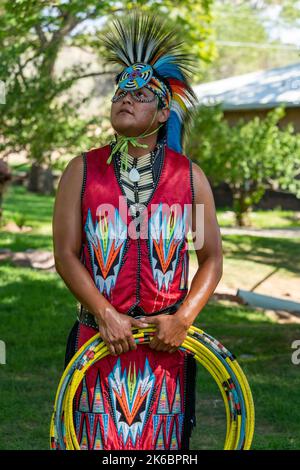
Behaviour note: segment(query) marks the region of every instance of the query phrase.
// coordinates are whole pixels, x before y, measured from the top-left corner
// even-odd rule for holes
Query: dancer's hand
[[[113,306],[107,308],[104,313],[97,317],[99,330],[100,335],[107,347],[110,354],[115,355],[121,354],[130,350],[135,350],[137,347],[131,329],[132,327],[143,328],[147,327],[148,325],[139,320],[118,312]]]
[[[147,324],[151,324],[155,325],[156,329],[155,335],[149,344],[149,347],[157,351],[163,351],[171,353],[175,352],[181,345],[186,338],[189,326],[186,325],[182,320],[180,316],[172,315],[166,315],[163,314],[152,317],[141,317],[140,320]]]

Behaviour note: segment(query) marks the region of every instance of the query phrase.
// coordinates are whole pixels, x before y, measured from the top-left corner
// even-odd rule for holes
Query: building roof
[[[222,109],[227,110],[243,110],[273,108],[283,103],[287,107],[300,107],[300,62],[287,66],[254,72],[202,84],[194,86],[193,88],[201,104],[206,105],[210,105],[222,103]]]

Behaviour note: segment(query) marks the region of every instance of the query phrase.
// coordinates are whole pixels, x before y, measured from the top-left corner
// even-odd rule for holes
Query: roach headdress
[[[170,108],[170,115],[166,124],[167,146],[178,152],[182,152],[184,133],[196,103],[197,99],[189,83],[189,79],[193,73],[195,60],[181,48],[183,42],[178,40],[176,33],[170,30],[160,18],[152,14],[135,11],[122,19],[116,18],[107,32],[102,33],[101,38],[106,50],[105,54],[106,62],[120,64],[123,68],[115,77],[117,87],[125,91],[132,91],[144,87],[150,89],[159,99],[163,107]],[[134,145],[140,145],[134,137],[122,136],[117,149],[125,151],[129,141]],[[150,135],[143,133],[140,137]]]

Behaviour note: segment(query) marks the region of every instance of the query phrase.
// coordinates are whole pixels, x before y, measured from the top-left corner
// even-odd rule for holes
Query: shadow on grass
[[[6,248],[11,250],[14,252],[20,251],[24,251],[30,249],[53,251],[53,243],[52,236],[39,234],[17,233],[13,233],[4,231],[0,231],[0,245],[2,249]]]
[[[299,251],[299,240],[295,239],[290,239],[272,238],[241,235],[222,235],[223,245],[223,253],[226,257],[242,261],[249,260],[264,265],[268,265],[288,270],[294,273],[300,273],[300,258],[296,255]]]
[[[43,195],[29,192],[24,186],[11,185],[7,190],[4,195],[3,201],[4,217],[10,220],[17,213],[22,213],[26,219],[26,224],[36,221],[39,223],[51,222],[54,200],[54,196]]]

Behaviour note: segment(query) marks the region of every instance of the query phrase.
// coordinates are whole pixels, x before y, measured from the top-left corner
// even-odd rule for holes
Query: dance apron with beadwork
[[[116,153],[110,166],[106,162],[115,143],[84,153],[84,180],[82,188],[82,242],[81,261],[89,272],[97,288],[119,313],[136,317],[175,313],[186,296],[188,289],[188,270],[189,258],[187,236],[193,197],[191,162],[187,157],[168,148],[164,142],[158,143],[153,152],[142,157],[129,158],[127,170],[122,170],[120,154]],[[179,350],[173,353],[154,351],[145,344],[132,351],[116,356],[109,355],[96,363],[89,369],[75,396],[73,409],[76,434],[81,449],[116,450],[167,450],[188,449],[192,429],[195,425],[195,388],[196,362],[190,353]],[[69,335],[66,356],[66,363],[85,342],[97,333],[97,324],[93,315],[80,305],[79,317]]]

